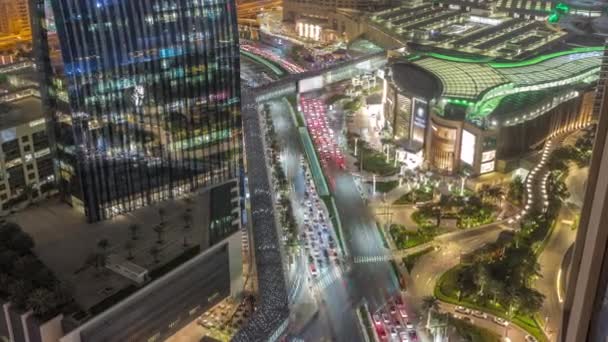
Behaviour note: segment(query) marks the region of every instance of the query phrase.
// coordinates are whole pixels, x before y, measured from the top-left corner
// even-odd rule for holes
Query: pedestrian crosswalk
[[[379,262],[388,261],[392,259],[393,258],[389,255],[377,255],[373,256],[355,256],[353,261],[355,262],[353,263],[368,263]]]
[[[322,291],[328,287],[338,279],[342,276],[342,270],[337,267],[333,267],[325,270],[317,277],[313,283],[313,285],[318,291]]]

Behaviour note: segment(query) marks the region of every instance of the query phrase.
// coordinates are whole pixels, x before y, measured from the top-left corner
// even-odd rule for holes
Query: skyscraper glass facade
[[[55,153],[58,185],[65,201],[83,210],[91,221],[103,219],[200,188],[236,178],[241,164],[241,137],[238,36],[235,7],[231,0],[34,0],[34,34],[45,84],[42,95],[51,115],[48,120]]]

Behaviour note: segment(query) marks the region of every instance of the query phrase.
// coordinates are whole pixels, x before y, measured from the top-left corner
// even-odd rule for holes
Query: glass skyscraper
[[[185,193],[194,189],[206,187],[236,178],[241,167],[241,136],[238,35],[235,6],[233,0],[32,0],[34,40],[37,44],[39,67],[44,76],[42,96],[49,113],[48,124],[56,159],[57,184],[64,200],[76,208],[81,208],[91,221],[100,220]]]

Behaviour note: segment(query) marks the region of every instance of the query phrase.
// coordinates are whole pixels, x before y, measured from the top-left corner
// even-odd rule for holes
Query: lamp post
[[[355,143],[354,154],[355,158],[357,156],[357,152],[358,138],[355,138]]]

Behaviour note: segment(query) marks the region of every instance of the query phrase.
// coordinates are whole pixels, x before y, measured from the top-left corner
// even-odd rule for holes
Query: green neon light
[[[264,65],[273,71],[276,75],[280,76],[283,75],[283,71],[280,69],[273,63],[259,56],[243,50],[241,50],[240,53],[253,60]]]
[[[605,50],[603,46],[598,46],[596,47],[586,47],[574,48],[569,50],[557,52],[549,54],[543,55],[530,59],[518,62],[489,63],[490,66],[494,68],[506,68],[521,67],[533,65],[544,61],[550,59],[562,56],[576,53],[580,53],[601,51]]]
[[[556,10],[563,13],[568,13],[570,11],[570,7],[566,4],[562,3],[558,3],[555,8],[555,10]]]
[[[448,103],[457,105],[464,106],[466,107],[475,105],[475,103],[471,101],[463,99],[456,99],[451,98],[447,99],[447,101]]]
[[[548,16],[548,19],[547,19],[549,23],[556,23],[558,22],[560,18],[560,14],[555,12],[554,12]]]

